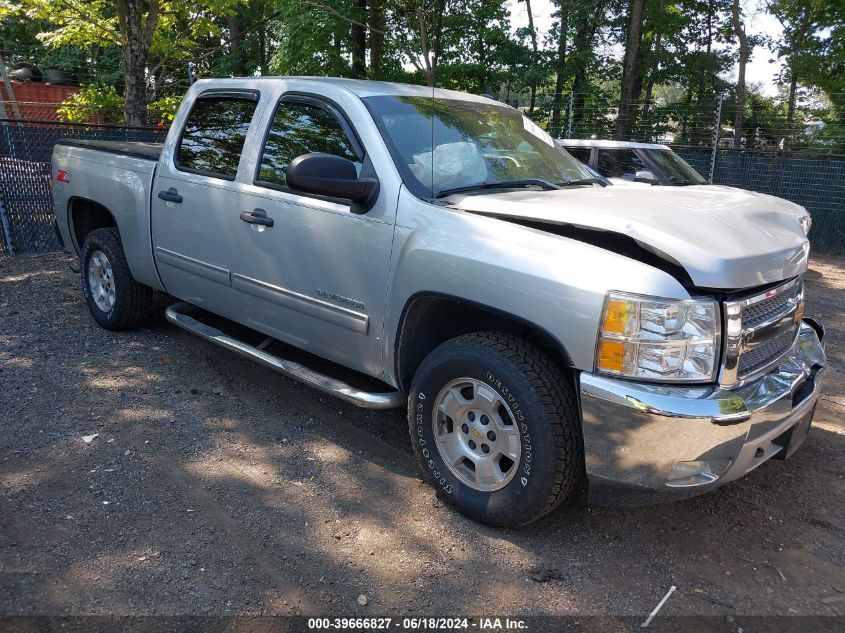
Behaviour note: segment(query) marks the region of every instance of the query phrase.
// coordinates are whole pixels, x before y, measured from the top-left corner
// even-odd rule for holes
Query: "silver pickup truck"
[[[772,457],[788,458],[808,435],[825,362],[822,325],[803,316],[810,219],[803,207],[773,197],[718,186],[608,188],[518,111],[487,98],[416,86],[336,79],[268,78],[200,80],[190,88],[163,145],[68,140],[55,145],[52,170],[56,220],[65,245],[80,258],[82,288],[94,320],[109,330],[139,327],[154,311],[156,291],[179,298],[165,313],[174,324],[298,380],[366,408],[407,407],[411,441],[422,472],[443,498],[472,518],[502,527],[535,521],[584,488],[593,503],[641,504],[692,496],[738,478]]]

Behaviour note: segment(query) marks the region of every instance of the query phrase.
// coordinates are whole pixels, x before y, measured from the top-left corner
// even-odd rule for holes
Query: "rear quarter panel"
[[[72,146],[58,145],[54,148],[51,173],[54,195],[54,213],[68,251],[80,252],[81,246],[75,238],[70,211],[75,199],[85,199],[98,203],[107,209],[115,219],[129,267],[135,279],[139,282],[163,291],[156,269],[152,253],[150,218],[150,194],[157,163],[152,160]],[[57,177],[60,170],[65,171],[70,182],[60,182]]]

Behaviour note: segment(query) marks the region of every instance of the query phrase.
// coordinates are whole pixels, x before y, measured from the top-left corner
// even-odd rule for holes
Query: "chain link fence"
[[[845,95],[797,98],[794,108],[751,100],[745,109],[741,136],[735,134],[737,107],[716,94],[688,101],[677,95],[632,103],[621,127],[616,100],[611,95],[573,94],[537,94],[532,108],[526,95],[499,95],[499,99],[517,107],[555,136],[570,138],[624,139],[668,144],[711,183],[732,186],[785,198],[806,207],[814,217],[811,238],[815,252],[845,253]],[[167,129],[135,128],[93,124],[81,125],[0,119],[0,255],[56,250],[59,245],[53,230],[49,163],[53,145],[62,138],[89,138],[157,142],[163,141]]]
[[[53,251],[61,248],[53,227],[53,216],[50,163],[53,146],[61,139],[75,138],[127,141],[163,142],[167,130],[85,124],[81,125],[0,119],[0,230],[0,256]]]

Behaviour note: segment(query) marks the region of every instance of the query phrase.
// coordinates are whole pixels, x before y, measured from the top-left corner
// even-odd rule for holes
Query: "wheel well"
[[[71,230],[76,241],[77,249],[80,250],[88,234],[97,229],[108,227],[117,227],[114,217],[108,209],[96,202],[82,198],[71,200],[69,217]]]
[[[454,298],[438,296],[420,296],[410,300],[406,306],[400,326],[396,352],[396,366],[401,389],[409,391],[414,374],[425,357],[441,343],[464,334],[483,331],[499,331],[518,336],[530,342],[544,351],[566,375],[571,375],[572,362],[560,342],[544,330],[509,314],[499,312],[491,308]]]

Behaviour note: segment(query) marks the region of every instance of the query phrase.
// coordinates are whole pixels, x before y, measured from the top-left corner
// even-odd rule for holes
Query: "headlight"
[[[715,380],[718,360],[720,319],[717,302],[710,300],[671,300],[610,292],[605,298],[595,362],[597,371],[627,377],[659,381],[694,382],[707,382]]]
[[[809,234],[810,229],[812,225],[812,219],[809,214],[805,214],[799,218],[801,226],[805,234],[805,236]]]

